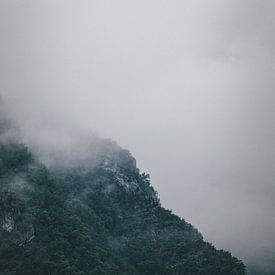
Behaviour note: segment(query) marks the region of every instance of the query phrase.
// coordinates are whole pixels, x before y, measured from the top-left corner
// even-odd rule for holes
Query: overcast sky
[[[96,0],[0,0],[0,93],[9,107],[10,114],[22,127],[23,138],[30,144],[34,141],[58,147],[67,135],[88,135],[93,131],[99,132],[103,137],[110,137],[133,153],[141,170],[151,174],[153,186],[157,189],[163,204],[196,226],[206,238],[220,248],[228,249],[247,262],[258,261],[262,268],[272,269],[271,263],[275,261],[275,109],[275,0],[141,0],[137,1],[121,0],[112,1]]]

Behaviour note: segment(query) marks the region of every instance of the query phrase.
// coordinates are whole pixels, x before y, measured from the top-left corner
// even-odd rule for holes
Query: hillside
[[[244,264],[227,252],[215,249],[211,244],[204,241],[202,236],[193,226],[162,207],[157,194],[151,185],[149,176],[141,173],[137,167],[135,160],[127,150],[122,149],[110,140],[98,140],[96,149],[91,148],[90,157],[72,166],[61,165],[49,168],[42,164],[29,150],[26,146],[17,142],[2,141],[0,145],[0,274],[7,275],[38,274],[122,274],[128,275],[143,274],[187,274],[216,275],[245,274]]]

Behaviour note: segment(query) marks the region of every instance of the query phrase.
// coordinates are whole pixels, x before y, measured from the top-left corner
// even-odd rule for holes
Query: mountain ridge
[[[1,274],[102,274],[125,274],[129,275],[144,274],[189,274],[216,275],[245,274],[245,268],[242,262],[229,253],[215,248],[209,243],[204,241],[202,235],[193,226],[162,207],[158,196],[151,184],[149,175],[140,172],[136,165],[136,161],[128,150],[123,149],[111,140],[98,139],[90,157],[70,166],[54,166],[48,168],[35,157],[25,145],[17,142],[0,142],[0,264]]]

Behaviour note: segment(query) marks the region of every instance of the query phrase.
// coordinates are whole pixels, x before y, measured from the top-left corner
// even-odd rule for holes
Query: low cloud
[[[204,1],[139,1],[134,3],[124,0],[114,1],[66,1],[2,0],[0,4],[0,33],[2,38],[0,48],[0,92],[5,100],[8,114],[21,130],[21,139],[31,146],[56,151],[69,147],[85,152],[81,146],[96,132],[105,137],[111,137],[124,147],[128,148],[137,159],[139,167],[149,173],[164,205],[197,226],[206,238],[220,248],[228,249],[247,263],[253,262],[261,271],[274,272],[275,248],[274,230],[275,132],[274,119],[275,113],[274,74],[275,58],[274,19],[275,5],[273,0],[259,1],[212,0]]]

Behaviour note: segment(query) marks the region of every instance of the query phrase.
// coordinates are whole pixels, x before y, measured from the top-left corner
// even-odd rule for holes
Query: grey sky
[[[0,0],[0,92],[9,107],[10,115],[22,126],[24,139],[29,143],[50,144],[54,148],[65,142],[67,135],[80,137],[96,130],[103,136],[115,139],[120,145],[129,149],[137,159],[140,168],[151,174],[154,187],[158,190],[163,204],[195,225],[204,234],[205,238],[221,248],[229,249],[236,255],[248,261],[258,261],[265,268],[275,260],[275,125],[274,121],[275,113],[275,0],[197,0],[181,1],[141,0],[137,1],[39,0]]]

